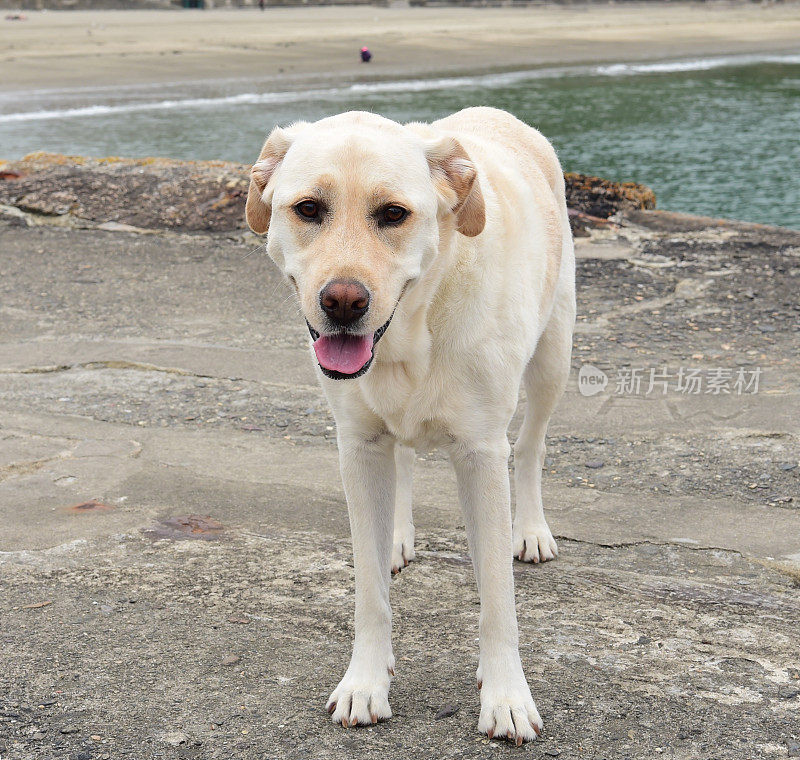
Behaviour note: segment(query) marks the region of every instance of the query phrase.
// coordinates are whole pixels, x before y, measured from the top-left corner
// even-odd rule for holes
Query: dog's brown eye
[[[384,224],[391,225],[396,225],[401,223],[407,217],[409,212],[403,207],[396,205],[389,205],[383,209],[381,216],[381,220]]]
[[[319,217],[320,207],[316,201],[306,200],[295,205],[296,212],[302,217],[309,220],[315,220]]]

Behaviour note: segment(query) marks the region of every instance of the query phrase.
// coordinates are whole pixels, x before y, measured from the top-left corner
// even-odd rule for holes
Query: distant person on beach
[[[258,3],[259,7],[261,11],[264,11],[265,7],[265,0],[259,0]]]
[[[368,47],[365,46],[360,49],[360,54],[362,62],[367,63],[371,61],[372,55]]]

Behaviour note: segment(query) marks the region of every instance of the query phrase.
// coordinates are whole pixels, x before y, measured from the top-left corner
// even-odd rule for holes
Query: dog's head
[[[438,253],[441,239],[457,232],[471,237],[480,234],[484,225],[484,205],[475,169],[463,147],[452,137],[425,138],[423,132],[372,114],[353,112],[312,123],[299,123],[287,129],[277,128],[270,134],[252,171],[246,207],[247,223],[259,235],[268,232],[267,251],[295,287],[313,339],[318,362],[326,375],[337,379],[358,377],[369,369],[375,344],[387,329],[404,290],[427,270]]]

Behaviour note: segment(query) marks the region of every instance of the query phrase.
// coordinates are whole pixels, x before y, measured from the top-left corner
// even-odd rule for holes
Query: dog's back
[[[521,121],[508,112],[489,107],[471,107],[434,122],[430,126],[435,130],[451,133],[466,144],[473,141],[489,143],[503,147],[516,161],[515,168],[524,171],[534,165],[544,178],[558,202],[564,202],[565,190],[563,174],[555,150],[547,139],[537,130]],[[480,153],[473,158],[479,163],[481,158]]]

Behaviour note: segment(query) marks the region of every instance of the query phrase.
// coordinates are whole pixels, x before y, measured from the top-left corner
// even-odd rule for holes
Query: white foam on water
[[[366,95],[399,92],[416,92],[474,86],[478,87],[497,86],[532,79],[561,76],[573,69],[563,68],[513,72],[502,74],[411,80],[388,81],[369,83],[357,83],[346,86],[301,90],[276,91],[261,93],[250,92],[227,96],[177,99],[123,103],[111,105],[97,105],[0,114],[0,123],[48,120],[55,119],[178,109],[212,108],[224,105],[265,104],[289,103],[306,100],[328,100],[361,94]]]
[[[716,68],[740,66],[761,63],[796,64],[800,63],[800,54],[745,54],[733,56],[721,56],[705,58],[643,63],[620,63],[596,66],[593,70],[596,74],[610,76],[633,75],[647,73],[674,73],[690,71],[710,70]]]
[[[98,116],[163,110],[215,108],[226,105],[247,105],[274,104],[320,100],[331,100],[354,95],[379,95],[385,93],[434,91],[473,87],[478,88],[495,87],[533,80],[571,76],[625,76],[707,70],[721,67],[740,66],[758,63],[800,64],[800,53],[785,54],[754,54],[654,62],[621,63],[587,66],[556,67],[482,75],[360,83],[343,86],[312,89],[263,92],[248,92],[225,96],[173,99],[105,104],[15,112],[0,114],[0,123],[8,123]],[[108,88],[96,88],[95,94],[99,94]],[[227,80],[220,80],[207,85],[219,84]],[[91,88],[83,91],[89,94]]]
[[[45,120],[92,116],[178,109],[191,109],[213,107],[224,105],[256,104],[289,102],[322,96],[332,91],[313,91],[301,92],[243,93],[235,95],[212,98],[193,98],[119,104],[115,105],[96,105],[80,107],[0,114],[0,123]]]

